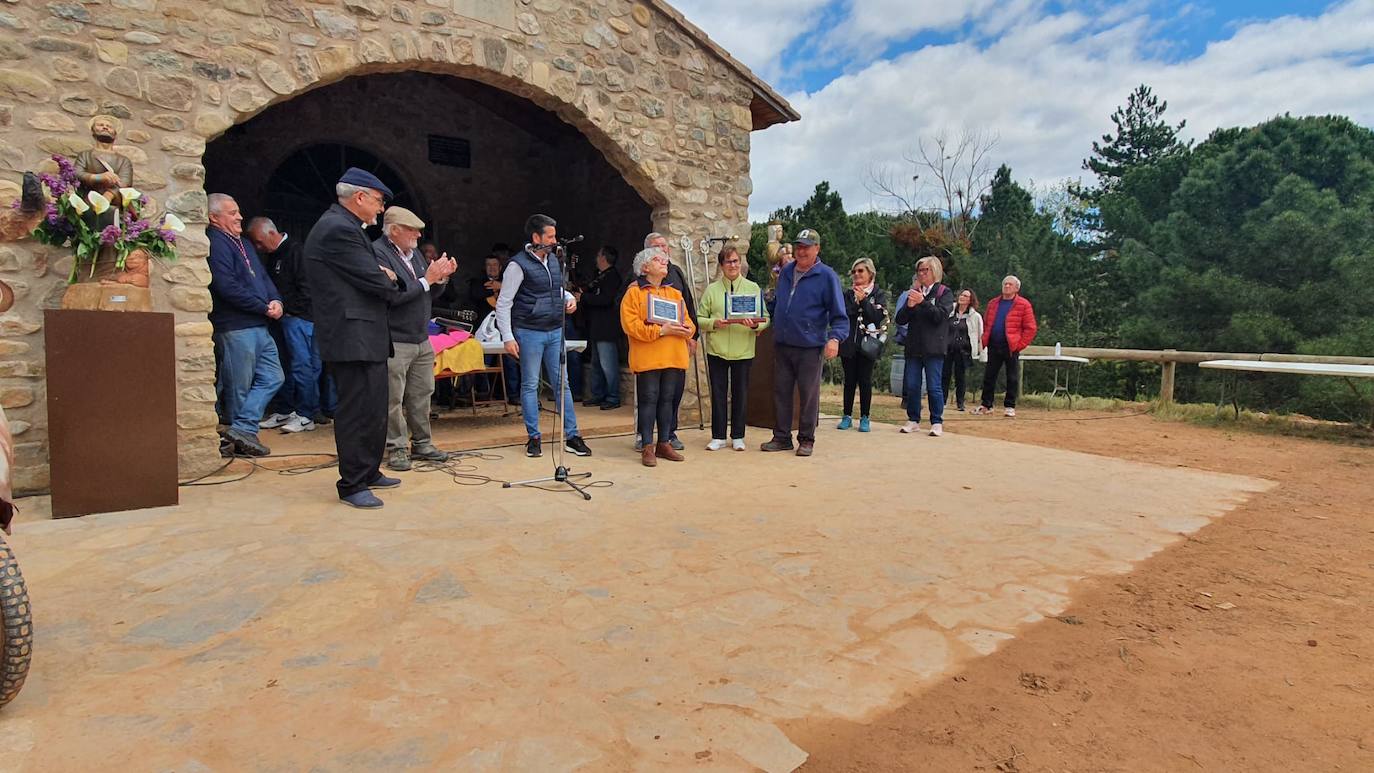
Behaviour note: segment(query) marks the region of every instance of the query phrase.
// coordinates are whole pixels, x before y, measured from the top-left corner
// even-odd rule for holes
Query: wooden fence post
[[[1175,389],[1176,361],[1168,360],[1162,363],[1162,376],[1159,397],[1161,404],[1172,404],[1174,401]]]

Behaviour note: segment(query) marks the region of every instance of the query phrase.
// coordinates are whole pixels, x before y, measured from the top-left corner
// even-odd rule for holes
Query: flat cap
[[[394,197],[394,192],[377,177],[371,173],[356,167],[350,167],[341,177],[338,182],[373,189],[381,193],[387,200]]]
[[[383,226],[396,225],[406,226],[418,230],[425,229],[425,223],[409,209],[397,206],[393,206],[386,209],[383,218]]]

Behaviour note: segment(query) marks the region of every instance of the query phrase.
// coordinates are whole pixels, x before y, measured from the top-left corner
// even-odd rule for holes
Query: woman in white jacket
[[[960,291],[948,320],[950,329],[948,350],[943,372],[944,393],[948,402],[951,395],[955,398],[957,410],[964,412],[967,370],[972,360],[981,360],[983,353],[981,347],[983,320],[978,310],[978,301],[975,293],[966,287]],[[955,391],[950,391],[951,379],[955,386]]]

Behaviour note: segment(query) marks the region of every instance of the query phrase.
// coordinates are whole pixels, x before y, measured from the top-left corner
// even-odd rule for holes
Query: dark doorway
[[[396,194],[391,204],[413,210],[421,209],[398,173],[375,155],[365,150],[340,143],[321,143],[298,150],[281,163],[267,180],[262,199],[262,214],[272,219],[282,232],[300,234],[302,238],[319,217],[335,200],[335,184],[348,168],[357,167],[373,173]]]

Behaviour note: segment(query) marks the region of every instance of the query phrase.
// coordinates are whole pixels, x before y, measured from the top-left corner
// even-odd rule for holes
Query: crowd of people
[[[634,378],[635,448],[644,466],[685,460],[677,425],[689,371],[703,353],[711,396],[711,450],[744,451],[748,392],[760,333],[771,330],[773,433],[760,450],[814,454],[824,362],[839,357],[844,369],[842,430],[853,429],[856,396],[859,432],[871,432],[873,374],[893,326],[904,361],[905,434],[921,431],[923,392],[932,436],[941,436],[947,395],[964,411],[967,370],[974,359],[987,362],[978,413],[990,413],[999,370],[1006,369],[1005,413],[1013,417],[1019,386],[1017,358],[1037,333],[1034,312],[1012,275],[981,315],[973,289],[950,290],[937,257],[919,259],[909,288],[890,304],[872,260],[860,257],[849,266],[849,284],[820,259],[821,235],[806,228],[778,252],[777,287],[767,290],[748,277],[747,256],[730,243],[715,256],[716,275],[699,297],[670,255],[666,236],[650,232],[623,279],[615,247],[600,247],[590,279],[566,277],[554,218],[537,213],[526,220],[522,250],[496,245],[463,291],[450,282],[458,263],[421,239],[426,224],[413,211],[386,204],[393,194],[379,178],[353,167],[336,183],[336,199],[303,240],[292,239],[265,216],[245,221],[236,201],[220,192],[209,195],[211,295],[223,453],[267,456],[259,431],[303,432],[333,421],[339,464],[338,497],[351,506],[374,509],[384,504],[372,491],[401,485],[381,469],[410,470],[413,460],[442,461],[449,457],[433,443],[430,421],[436,382],[430,324],[435,315],[469,313],[481,329],[487,318],[505,353],[503,377],[470,382],[473,395],[501,393],[522,410],[528,458],[542,456],[541,386],[551,385],[562,423],[559,442],[569,454],[592,455],[578,425],[576,395],[585,396],[581,407],[614,410],[622,405],[620,374],[623,355]],[[582,355],[566,350],[571,338],[587,339],[591,378],[581,384]],[[372,241],[363,229],[381,220],[382,236]]]

